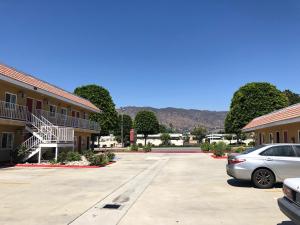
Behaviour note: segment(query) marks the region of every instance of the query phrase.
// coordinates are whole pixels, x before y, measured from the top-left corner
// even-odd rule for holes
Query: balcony
[[[57,113],[53,113],[48,111],[42,110],[35,110],[34,114],[38,116],[42,116],[52,123],[53,124],[58,126],[69,127],[84,129],[99,131],[100,131],[100,127],[99,124],[93,121],[88,120],[80,118],[74,117],[69,116]]]
[[[54,125],[64,127],[68,127],[84,129],[92,130],[96,131],[100,131],[100,127],[99,124],[93,121],[88,120],[74,117],[67,116],[62,114],[54,113],[54,114],[44,110],[35,110],[34,115],[39,116],[37,117],[42,116],[52,123]],[[27,106],[25,106],[9,103],[2,101],[0,101],[0,118],[2,118],[22,121],[27,122],[31,120],[31,115],[28,110]]]

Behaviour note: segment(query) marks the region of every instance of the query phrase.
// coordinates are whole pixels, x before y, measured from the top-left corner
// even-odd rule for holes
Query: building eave
[[[266,124],[264,124],[262,125],[249,128],[243,128],[242,131],[245,132],[252,132],[256,130],[272,127],[277,126],[289,124],[294,123],[300,122],[300,117],[296,117],[294,118],[293,118],[285,120],[278,121]]]
[[[50,92],[25,83],[12,78],[6,76],[2,74],[0,74],[0,80],[4,80],[5,81],[16,85],[24,88],[38,93],[43,94],[47,96],[55,98],[73,105],[86,109],[95,113],[101,113],[101,110],[99,109],[95,109],[79,103],[71,100],[67,98],[60,96]]]

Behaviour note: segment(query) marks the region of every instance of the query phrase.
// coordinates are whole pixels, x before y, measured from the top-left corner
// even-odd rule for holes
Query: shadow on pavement
[[[251,188],[253,188],[253,186],[251,182],[252,181],[246,181],[234,179],[228,179],[227,182],[229,185],[236,187]]]
[[[232,178],[233,179],[228,179],[227,182],[229,185],[236,187],[251,188],[255,188],[252,183],[251,181],[247,181],[234,179]],[[282,183],[278,183],[274,185],[274,188],[282,188]]]
[[[276,225],[295,225],[293,222],[289,221],[284,221],[278,224]]]

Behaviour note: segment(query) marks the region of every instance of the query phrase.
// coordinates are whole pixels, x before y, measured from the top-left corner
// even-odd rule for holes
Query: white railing
[[[34,136],[31,137],[21,144],[21,147],[25,148],[27,150],[34,149],[38,147],[41,142],[42,144],[42,141],[36,137]]]
[[[34,114],[40,117],[40,116],[45,118],[53,124],[56,125],[60,126],[77,128],[93,130],[99,131],[101,129],[100,128],[99,124],[93,121],[88,120],[75,117],[72,117],[65,115],[57,113],[53,114],[48,111],[42,110],[36,110]]]
[[[26,121],[27,119],[27,113],[28,111],[26,106],[23,106],[6,102],[2,101],[0,101],[0,118],[6,118],[15,120],[19,120]]]

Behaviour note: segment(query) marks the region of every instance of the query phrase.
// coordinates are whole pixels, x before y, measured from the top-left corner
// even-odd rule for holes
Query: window
[[[12,149],[13,147],[13,133],[2,133],[1,145],[2,149]]]
[[[55,117],[56,111],[56,106],[52,105],[50,105],[50,115],[51,117]]]
[[[61,108],[61,114],[67,116],[67,109],[65,108]]]
[[[294,145],[294,148],[296,152],[298,157],[300,157],[300,145],[296,145],[295,147]]]
[[[11,108],[15,107],[16,102],[17,98],[18,97],[14,94],[8,93],[5,94],[6,108]]]
[[[289,157],[294,157],[296,156],[294,151],[292,147],[287,145],[285,146],[276,146],[272,147],[261,153],[261,155],[266,156]]]

